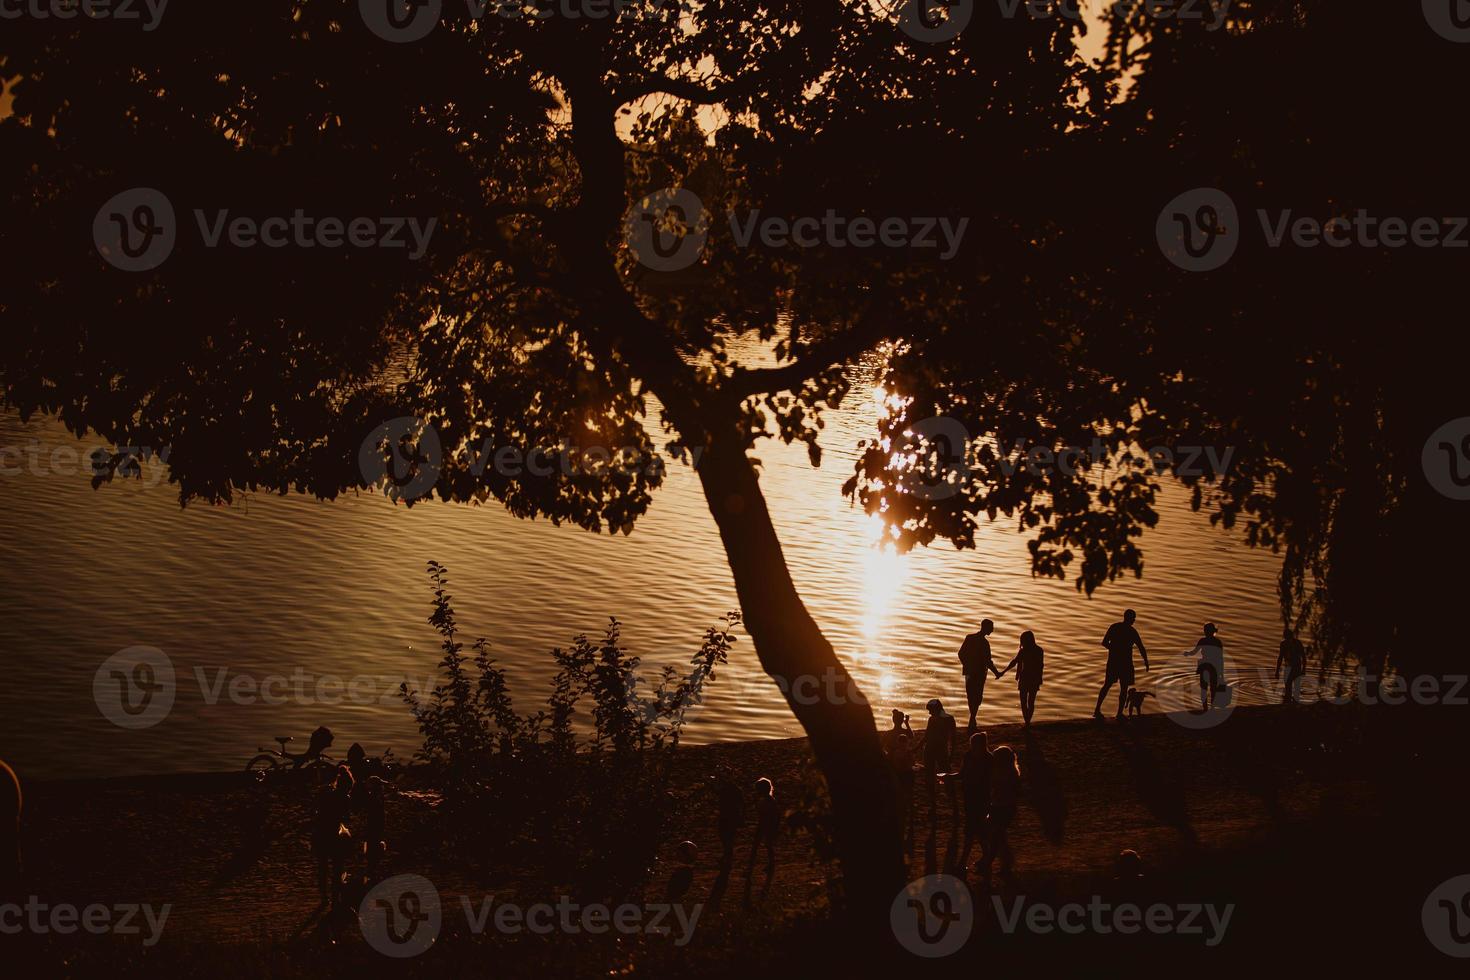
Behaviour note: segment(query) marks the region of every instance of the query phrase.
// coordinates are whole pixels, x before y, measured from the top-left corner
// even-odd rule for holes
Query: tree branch
[[[892,321],[885,315],[870,310],[852,328],[818,342],[810,347],[791,363],[773,368],[751,369],[737,368],[723,387],[736,397],[742,399],[755,395],[798,390],[804,382],[835,366],[846,363],[884,340],[889,333],[888,325]]]

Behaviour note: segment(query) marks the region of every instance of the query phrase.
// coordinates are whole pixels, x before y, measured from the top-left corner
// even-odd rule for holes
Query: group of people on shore
[[[375,880],[385,850],[385,799],[388,783],[375,772],[382,762],[369,759],[360,745],[355,744],[348,752],[348,761],[338,766],[331,783],[319,790],[314,800],[310,820],[311,849],[315,860],[318,889],[322,904],[337,908],[341,903],[348,873],[348,863],[355,853],[362,858],[365,880]]]
[[[936,697],[927,703],[928,723],[921,736],[914,733],[906,714],[896,708],[883,746],[898,784],[900,812],[909,851],[913,850],[914,832],[912,814],[915,781],[921,773],[925,778],[931,806],[931,820],[937,820],[937,788],[942,785],[960,791],[964,806],[964,842],[958,866],[963,868],[975,843],[981,844],[980,873],[987,881],[998,858],[1003,876],[1008,875],[1013,861],[1006,833],[1015,815],[1021,772],[1016,752],[1008,746],[989,747],[987,735],[976,728],[989,674],[999,679],[1014,669],[1024,726],[1030,727],[1044,675],[1044,651],[1031,630],[1021,633],[1016,654],[1004,668],[998,666],[991,650],[994,622],[988,618],[962,641],[958,654],[964,678],[969,715],[967,733],[968,749],[958,770],[951,770],[951,754],[958,730],[957,721]],[[1114,685],[1118,686],[1116,720],[1139,713],[1144,699],[1154,695],[1137,687],[1133,651],[1136,647],[1146,672],[1151,672],[1147,651],[1136,627],[1137,613],[1129,608],[1106,632],[1100,644],[1107,650],[1106,668],[1093,713],[1095,721],[1104,721],[1103,705]],[[1215,623],[1205,623],[1195,646],[1186,654],[1197,657],[1196,669],[1200,690],[1200,711],[1210,711],[1225,689],[1224,646]],[[1276,667],[1277,677],[1285,666],[1284,701],[1293,702],[1296,682],[1305,674],[1306,652],[1290,630],[1284,632]],[[916,761],[916,745],[922,757]]]
[[[1013,861],[1007,832],[1015,816],[1022,776],[1016,751],[1006,744],[990,749],[986,732],[970,732],[968,746],[958,770],[952,767],[952,747],[957,728],[955,717],[944,710],[939,699],[931,699],[928,703],[929,721],[922,735],[915,735],[907,715],[895,709],[884,747],[898,787],[898,802],[903,838],[910,853],[914,846],[913,803],[916,778],[922,772],[928,789],[932,825],[938,822],[938,786],[945,785],[953,802],[957,794],[963,799],[964,839],[957,867],[965,867],[975,843],[981,844],[981,858],[977,869],[987,882],[998,857],[1002,876],[1009,877]],[[922,761],[915,762],[916,744],[922,754]]]
[[[975,731],[989,673],[997,679],[1016,669],[1018,695],[1024,724],[1030,727],[1044,673],[1044,652],[1030,629],[1020,634],[1018,652],[1004,669],[998,667],[992,653],[989,637],[995,632],[992,619],[983,619],[978,630],[966,636],[958,652],[964,678],[969,712],[968,733]],[[1147,651],[1135,625],[1138,614],[1129,608],[1121,620],[1109,626],[1100,644],[1108,651],[1103,682],[1098,693],[1093,718],[1101,722],[1103,705],[1114,685],[1118,687],[1116,719],[1123,720],[1126,712],[1137,713],[1142,700],[1154,694],[1137,688],[1133,651],[1136,647],[1146,672],[1151,672]],[[1199,640],[1185,656],[1195,656],[1202,712],[1216,706],[1217,698],[1226,694],[1223,642],[1215,623],[1204,623]],[[1276,667],[1277,676],[1286,668],[1283,697],[1288,703],[1295,699],[1296,682],[1305,674],[1306,652],[1300,641],[1287,629],[1283,634]]]

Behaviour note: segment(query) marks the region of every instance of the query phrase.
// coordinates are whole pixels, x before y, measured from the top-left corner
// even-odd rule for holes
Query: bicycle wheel
[[[250,786],[259,791],[263,791],[268,788],[267,784],[278,767],[276,759],[268,753],[261,753],[252,758],[245,768],[245,773]]]

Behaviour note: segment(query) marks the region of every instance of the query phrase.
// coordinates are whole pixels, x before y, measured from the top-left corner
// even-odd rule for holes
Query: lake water
[[[7,673],[0,691],[0,754],[24,774],[46,777],[235,769],[275,734],[303,737],[318,724],[334,729],[339,752],[353,741],[406,756],[419,744],[410,717],[393,694],[402,678],[430,680],[440,653],[429,625],[428,559],[446,564],[465,638],[488,635],[524,712],[544,701],[552,671],[548,650],[617,616],[649,672],[666,663],[685,668],[705,627],[736,605],[733,584],[694,473],[678,465],[631,537],[612,537],[512,518],[497,504],[395,506],[378,495],[350,496],[329,504],[302,497],[253,496],[230,507],[180,506],[160,467],[146,469],[144,479],[90,489],[85,456],[98,442],[73,440],[54,420],[21,421],[0,413],[0,542],[0,589],[6,598],[0,641]],[[902,556],[874,549],[875,526],[839,494],[862,438],[873,433],[875,362],[854,368],[854,396],[828,419],[823,466],[811,469],[804,448],[761,443],[764,485],[795,581],[827,635],[884,717],[892,706],[922,717],[924,700],[938,695],[958,714],[965,703],[955,650],[984,616],[995,620],[994,649],[1007,663],[1022,629],[1033,629],[1047,652],[1047,672],[1036,715],[1042,720],[1090,714],[1104,663],[1099,639],[1125,606],[1133,607],[1156,668],[1140,684],[1194,683],[1183,657],[1207,619],[1219,625],[1232,666],[1273,666],[1280,627],[1275,588],[1279,557],[1251,549],[1189,509],[1183,488],[1166,485],[1159,528],[1144,537],[1145,577],[1109,584],[1088,600],[1069,583],[1031,578],[1025,537],[1005,518],[981,527],[974,552],[943,545]],[[690,743],[801,734],[774,684],[761,673],[748,638],[741,638],[729,666],[689,725]],[[161,724],[126,731],[105,720],[93,698],[93,676],[112,653],[141,644],[164,652],[177,671],[176,703]],[[1012,676],[989,685],[982,721],[1019,721]],[[1236,703],[1268,700],[1263,684],[1242,682]],[[358,684],[352,695],[331,686],[334,679]]]

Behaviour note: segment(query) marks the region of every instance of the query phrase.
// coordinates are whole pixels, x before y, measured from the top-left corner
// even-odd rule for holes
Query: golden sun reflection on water
[[[378,495],[348,495],[334,502],[256,494],[228,508],[179,507],[176,488],[157,477],[92,490],[85,474],[48,467],[4,479],[0,527],[12,560],[0,564],[0,592],[25,597],[0,624],[10,683],[0,694],[0,740],[10,760],[49,777],[237,769],[242,756],[273,732],[299,735],[326,724],[344,740],[408,755],[422,739],[396,694],[364,701],[307,699],[278,706],[206,698],[195,676],[292,676],[365,678],[379,691],[432,683],[437,660],[423,563],[431,558],[450,567],[457,612],[467,636],[487,635],[523,711],[544,704],[555,668],[548,652],[581,632],[599,635],[613,615],[650,679],[663,664],[684,669],[705,627],[739,601],[697,474],[677,464],[632,535],[591,535],[578,528],[516,519],[499,505],[395,507]],[[1231,662],[1269,670],[1279,641],[1278,556],[1249,549],[1190,509],[1187,490],[1166,481],[1159,493],[1160,526],[1146,535],[1147,575],[1111,582],[1090,599],[1068,582],[1032,577],[1026,541],[1011,517],[979,522],[974,547],[960,552],[943,541],[901,555],[882,543],[884,524],[841,494],[880,413],[902,407],[881,387],[883,357],[876,353],[851,369],[851,397],[824,415],[821,465],[813,468],[804,443],[760,442],[761,481],[793,580],[817,622],[885,727],[890,709],[918,714],[931,696],[957,711],[966,697],[955,651],[983,617],[994,619],[996,658],[1008,662],[1022,630],[1033,629],[1046,651],[1046,679],[1036,711],[1040,720],[1090,715],[1105,661],[1098,640],[1125,607],[1136,608],[1149,651],[1188,650],[1206,619],[1220,626]],[[129,644],[164,650],[182,681],[165,738],[123,742],[96,708],[91,689],[98,665]],[[801,726],[743,635],[728,665],[685,731],[687,743],[799,735]],[[81,460],[97,443],[71,439],[55,420],[0,414],[0,444],[48,461],[56,451]],[[981,716],[985,723],[1019,720],[1013,681],[991,684]],[[1162,661],[1144,684],[1163,683]],[[1238,702],[1264,700],[1250,688]]]
[[[876,684],[878,694],[885,697],[895,692],[899,686],[896,658],[884,639],[890,612],[905,589],[907,565],[905,559],[887,539],[888,529],[881,514],[871,514],[866,517],[861,592],[863,612],[860,625],[860,635],[863,640],[858,672],[869,685]],[[901,402],[878,383],[873,386],[869,397],[876,415],[880,419],[901,407]]]

